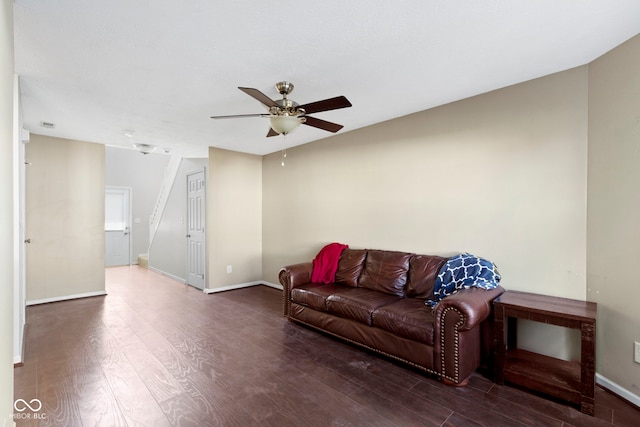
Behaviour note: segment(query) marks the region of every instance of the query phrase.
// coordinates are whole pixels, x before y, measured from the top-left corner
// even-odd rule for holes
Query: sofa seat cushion
[[[344,285],[330,284],[310,283],[291,289],[291,301],[325,312],[327,311],[327,299],[329,296],[344,290],[353,289]]]
[[[374,326],[399,336],[429,345],[434,345],[434,323],[433,310],[425,306],[424,300],[413,298],[405,298],[391,304],[385,305],[378,308],[372,313],[373,325]]]
[[[372,324],[372,316],[373,311],[385,305],[398,301],[400,298],[392,295],[363,288],[348,288],[343,286],[343,290],[333,294],[327,298],[327,311],[336,315],[356,321],[368,325]]]

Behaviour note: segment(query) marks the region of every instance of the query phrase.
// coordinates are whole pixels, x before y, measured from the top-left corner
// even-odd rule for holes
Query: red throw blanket
[[[313,260],[313,267],[311,281],[314,283],[333,283],[335,280],[335,276],[338,266],[339,259],[341,254],[344,249],[348,248],[348,245],[337,243],[331,243],[322,248],[315,258]]]

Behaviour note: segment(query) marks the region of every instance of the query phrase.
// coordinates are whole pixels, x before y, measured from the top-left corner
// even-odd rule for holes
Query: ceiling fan
[[[308,114],[350,107],[353,106],[346,97],[340,96],[301,105],[287,98],[294,88],[293,83],[282,81],[275,84],[278,92],[282,95],[282,99],[273,100],[255,88],[237,87],[239,89],[268,107],[268,113],[216,116],[210,118],[217,119],[255,117],[270,118],[270,128],[266,136],[271,137],[280,134],[286,135],[302,124],[314,127],[334,133],[342,129],[343,125],[337,124],[306,115]]]

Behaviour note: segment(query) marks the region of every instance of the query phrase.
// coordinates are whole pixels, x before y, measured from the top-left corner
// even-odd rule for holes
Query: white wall
[[[13,285],[14,281],[13,234],[13,204],[8,201],[13,201],[13,148],[16,137],[13,133],[14,87],[13,28],[13,1],[3,0],[0,4],[0,201],[0,233],[0,295],[0,422],[8,426],[11,421],[10,414],[14,413],[13,406],[13,360],[14,312]]]
[[[152,214],[164,177],[165,169],[169,161],[169,155],[153,153],[144,155],[135,150],[112,147],[105,147],[105,185],[127,187],[132,189],[132,221],[140,220],[131,224],[132,242],[131,262],[135,264],[138,262],[138,255],[147,253],[149,246],[150,215]]]
[[[186,245],[187,189],[186,174],[207,167],[208,159],[183,159],[171,191],[152,246],[149,255],[149,266],[171,277],[186,281]]]
[[[26,290],[25,275],[26,271],[25,260],[25,170],[25,143],[28,142],[29,133],[23,130],[22,114],[20,96],[20,80],[17,74],[14,78],[14,179],[13,209],[14,213],[14,281],[14,363],[23,363],[24,333],[26,318]]]

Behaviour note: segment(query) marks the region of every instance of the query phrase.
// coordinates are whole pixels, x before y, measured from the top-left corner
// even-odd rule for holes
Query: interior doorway
[[[105,266],[108,267],[116,266],[131,265],[131,189],[127,187],[111,187],[109,186],[105,188]]]
[[[205,222],[206,214],[205,209],[206,205],[205,200],[205,171],[203,169],[187,174],[187,283],[199,289],[204,290],[205,282],[206,260],[205,227]]]

